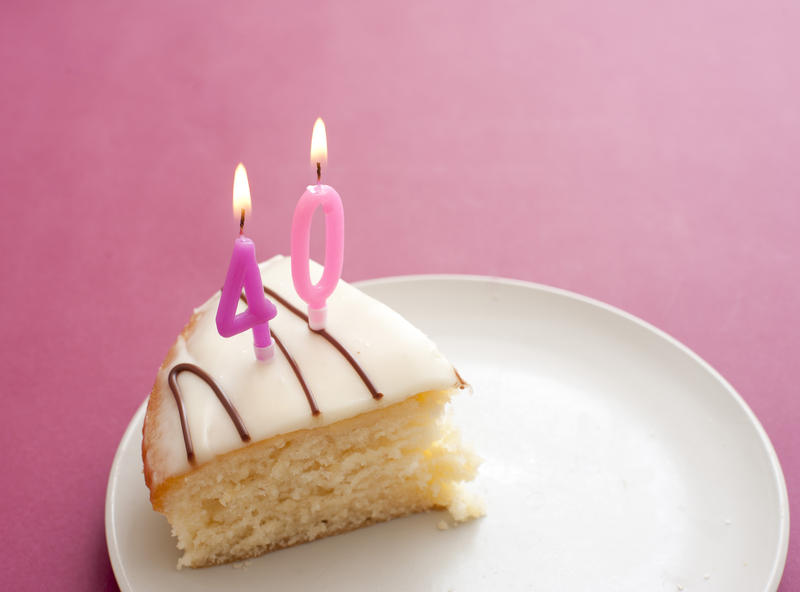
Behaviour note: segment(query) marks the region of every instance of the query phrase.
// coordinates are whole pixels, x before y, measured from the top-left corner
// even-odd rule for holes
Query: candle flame
[[[317,118],[314,125],[312,133],[310,157],[312,166],[321,165],[327,163],[327,141],[325,124],[321,118]]]
[[[248,214],[251,210],[251,198],[249,184],[245,167],[240,162],[235,169],[233,187],[233,210],[234,216],[237,221],[241,218],[243,209]]]

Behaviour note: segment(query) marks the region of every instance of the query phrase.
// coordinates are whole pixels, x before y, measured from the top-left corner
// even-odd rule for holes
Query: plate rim
[[[767,584],[767,590],[777,590],[781,580],[787,559],[790,528],[790,511],[786,481],[778,455],[766,431],[755,413],[740,394],[723,375],[697,353],[672,335],[639,317],[620,308],[597,299],[565,289],[530,281],[499,276],[468,274],[409,274],[368,279],[353,283],[360,287],[398,283],[434,280],[439,281],[457,281],[471,283],[488,283],[536,290],[564,297],[605,311],[623,318],[649,331],[687,355],[721,384],[745,414],[754,428],[769,459],[779,498],[780,527],[777,552]]]
[[[467,274],[440,274],[412,274],[370,278],[351,283],[360,288],[383,285],[429,281],[440,282],[462,282],[478,284],[498,284],[510,287],[539,291],[567,298],[616,315],[654,334],[687,355],[720,384],[744,413],[755,430],[769,460],[778,493],[780,522],[777,552],[765,590],[777,590],[781,580],[787,559],[790,528],[789,500],[785,478],[778,456],[766,431],[756,415],[736,389],[709,363],[693,350],[665,331],[633,314],[603,301],[568,290],[530,281],[499,276]],[[115,506],[113,492],[119,477],[124,445],[132,436],[138,425],[138,415],[144,414],[149,394],[135,411],[120,440],[110,468],[106,492],[104,525],[107,550],[116,580],[122,592],[137,592],[130,586],[114,537],[113,518]]]
[[[113,527],[115,503],[113,492],[119,478],[121,461],[124,449],[124,445],[131,437],[137,428],[140,414],[144,414],[149,398],[149,393],[137,408],[122,435],[111,465],[106,491],[104,524],[107,550],[114,575],[121,592],[135,592],[128,579],[120,556],[118,544],[112,540],[116,535],[116,531]]]

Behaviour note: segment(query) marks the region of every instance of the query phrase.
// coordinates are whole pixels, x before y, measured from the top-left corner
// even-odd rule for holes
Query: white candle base
[[[270,343],[270,345],[263,347],[254,346],[255,353],[256,357],[259,361],[266,362],[271,361],[274,356],[274,343]]]
[[[308,312],[308,324],[311,329],[317,331],[325,329],[327,317],[327,307],[316,309],[309,307]]]

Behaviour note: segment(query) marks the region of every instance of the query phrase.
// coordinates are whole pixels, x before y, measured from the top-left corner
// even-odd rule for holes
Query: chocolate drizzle
[[[250,437],[236,408],[212,377],[199,367],[189,363],[180,363],[172,368],[168,376],[168,382],[177,405],[188,461],[193,464],[195,460],[194,450],[186,416],[185,407],[177,380],[178,375],[183,372],[189,372],[199,377],[210,387],[224,408],[237,430],[243,442],[248,442]],[[375,387],[363,369],[343,345],[325,330],[314,330],[309,327],[310,331],[322,337],[338,351],[358,375],[374,399],[379,401],[383,396]],[[320,412],[313,395],[296,361],[275,332],[271,330],[270,334],[290,365],[305,395],[313,416],[318,416]],[[264,285],[264,292],[302,320],[308,325],[308,316],[270,288]],[[247,297],[242,293],[240,298],[247,305]]]
[[[180,363],[172,368],[168,376],[168,382],[176,402],[178,409],[188,460],[193,463],[195,458],[193,446],[186,416],[184,402],[177,381],[178,375],[183,372],[189,372],[199,377],[210,387],[224,408],[237,430],[243,442],[249,441],[250,437],[238,412],[235,407],[212,378],[203,370],[194,364]]]
[[[459,383],[458,388],[462,391],[470,385],[464,381],[457,369],[453,368],[455,374]]]
[[[280,339],[273,331],[269,331],[281,351],[286,358],[303,390],[312,412],[312,416],[317,416],[321,413],[316,404],[313,396],[295,360],[289,353]]]
[[[320,330],[314,330],[309,327],[309,330],[325,339],[343,356],[360,378],[374,399],[379,401],[384,395],[377,390],[363,369],[344,346],[324,329]],[[264,292],[269,296],[277,301],[295,315],[308,324],[308,316],[277,293],[264,285]]]
[[[318,416],[320,413],[312,393],[300,370],[298,365],[274,331],[270,329],[270,334],[289,363],[300,385],[303,390],[310,407],[313,416]],[[247,298],[243,291],[240,296],[240,300],[247,304]]]

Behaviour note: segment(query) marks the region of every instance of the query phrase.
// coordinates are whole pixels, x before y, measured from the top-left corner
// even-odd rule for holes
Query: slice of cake
[[[265,294],[278,308],[278,316],[269,323],[277,352],[267,364],[255,359],[250,331],[224,340],[214,325],[219,293],[198,308],[170,351],[158,373],[147,407],[142,443],[145,477],[154,509],[166,515],[183,553],[178,566],[200,567],[237,560],[428,509],[448,508],[457,522],[482,514],[482,508],[461,489],[461,482],[474,478],[478,459],[463,449],[445,417],[445,407],[453,394],[468,386],[426,336],[389,308],[342,281],[329,300],[327,328],[320,333],[309,329],[303,301],[297,296],[292,283],[289,258],[278,256],[260,265]]]

